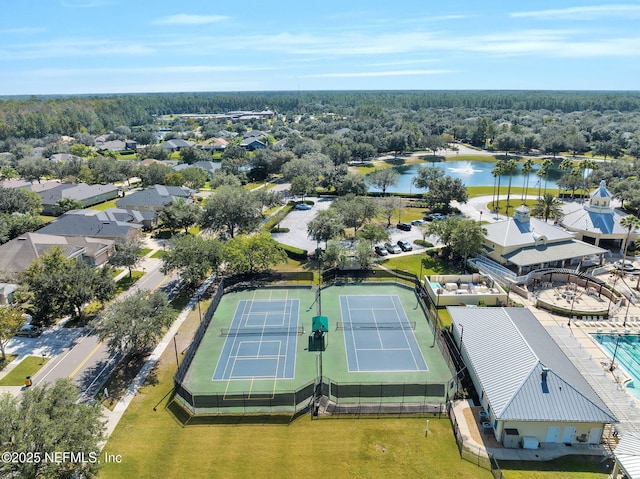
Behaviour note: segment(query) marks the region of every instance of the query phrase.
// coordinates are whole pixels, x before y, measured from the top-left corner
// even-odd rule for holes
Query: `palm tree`
[[[589,169],[593,171],[598,168],[598,164],[595,160],[591,159],[586,159],[580,162],[579,167],[582,172],[583,180],[583,194],[581,195],[584,201],[584,194],[587,189],[586,180],[587,182],[587,176],[586,171]]]
[[[505,162],[502,160],[498,160],[492,170],[492,174],[494,177],[494,187],[493,204],[493,208],[497,214],[498,208],[498,204],[496,200],[496,179],[497,181],[497,195],[499,200],[500,190],[500,184],[501,176],[505,171]]]
[[[562,216],[561,203],[553,194],[549,193],[545,193],[543,197],[539,198],[537,203],[534,207],[532,212],[534,216],[541,217],[546,221],[550,218],[558,218]]]
[[[624,252],[622,260],[622,270],[624,273],[624,264],[625,258],[627,254],[630,241],[630,236],[632,231],[640,227],[640,219],[633,215],[628,215],[620,220],[620,225],[627,228],[627,235],[624,246],[623,250]]]
[[[540,167],[536,172],[536,176],[538,177],[538,198],[540,199],[542,196],[541,190],[542,188],[542,179],[545,175],[544,167]]]
[[[506,216],[508,216],[508,212],[510,205],[510,194],[511,190],[512,178],[513,174],[517,169],[518,164],[516,160],[512,159],[506,162],[505,167],[505,173],[509,173],[509,180],[507,196],[507,200],[505,212]]]
[[[533,159],[529,158],[524,161],[522,168],[522,172],[524,176],[524,186],[522,198],[522,203],[525,204],[525,198],[528,194],[529,182],[529,176],[533,168]]]
[[[545,181],[544,190],[545,196],[547,190],[548,178],[549,168],[553,165],[553,161],[550,159],[545,159],[542,164],[542,169],[544,169],[544,173]]]

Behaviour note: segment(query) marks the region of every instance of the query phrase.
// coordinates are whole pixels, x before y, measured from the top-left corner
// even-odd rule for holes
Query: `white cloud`
[[[165,75],[180,74],[217,73],[233,72],[262,71],[273,70],[275,67],[246,65],[187,65],[183,66],[168,66],[146,67],[116,67],[94,68],[45,68],[32,70],[27,73],[44,77],[66,77],[89,76],[99,75],[101,76],[115,74],[119,75],[126,74],[134,75],[139,74]]]
[[[179,14],[169,16],[158,19],[153,23],[164,25],[201,25],[217,23],[230,19],[229,17],[221,15],[199,15]]]
[[[597,20],[606,17],[619,17],[628,19],[640,17],[640,5],[620,4],[614,4],[612,5],[599,5],[591,6],[571,7],[560,9],[553,9],[519,12],[513,12],[508,15],[511,17],[520,18],[520,17],[544,19],[573,20]]]
[[[379,71],[357,72],[345,72],[327,73],[303,75],[300,77],[307,78],[350,78],[373,77],[405,76],[424,75],[435,75],[453,73],[453,70],[396,70],[394,71]]]

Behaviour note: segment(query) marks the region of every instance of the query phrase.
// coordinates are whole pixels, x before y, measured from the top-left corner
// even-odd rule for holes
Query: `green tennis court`
[[[312,318],[318,314],[318,289],[311,287],[268,287],[240,290],[223,295],[180,385],[179,393],[197,414],[285,412],[297,411],[306,407],[319,391],[335,404],[376,400],[392,402],[417,397],[422,401],[443,402],[451,392],[452,373],[435,343],[428,321],[413,289],[404,285],[364,283],[326,287],[321,290],[322,315],[329,317],[329,330],[325,335],[326,348],[323,353],[308,350]],[[370,316],[381,320],[377,324],[365,324]],[[411,358],[411,366],[407,367],[407,358]]]

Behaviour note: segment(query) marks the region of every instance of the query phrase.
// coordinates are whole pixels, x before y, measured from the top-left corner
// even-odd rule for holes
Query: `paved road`
[[[120,358],[111,354],[105,344],[101,343],[97,337],[90,335],[85,328],[65,328],[58,325],[47,329],[39,338],[14,338],[9,343],[7,349],[11,354],[45,356],[51,359],[32,379],[34,385],[51,383],[60,378],[71,377],[81,391],[81,399],[90,400],[106,380],[111,372],[118,363]],[[138,290],[150,290],[161,289],[171,297],[177,292],[179,279],[176,273],[165,275],[160,272],[161,261],[153,258],[145,258],[143,265],[146,274],[129,290],[121,296],[128,296]]]

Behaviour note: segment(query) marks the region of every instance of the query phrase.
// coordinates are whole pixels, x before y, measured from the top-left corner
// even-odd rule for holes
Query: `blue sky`
[[[588,1],[498,1],[360,0],[215,2],[204,0],[129,0],[5,0],[0,18],[0,95],[202,91],[413,89],[491,89],[640,90],[640,0],[624,2]]]

